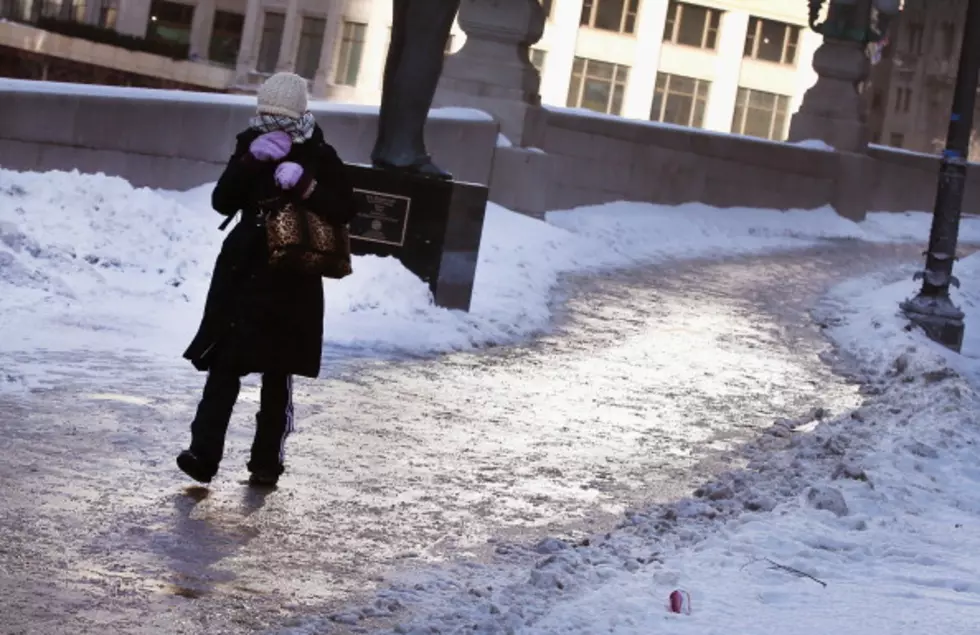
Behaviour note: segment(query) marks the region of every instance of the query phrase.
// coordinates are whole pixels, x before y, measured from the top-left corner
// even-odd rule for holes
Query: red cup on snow
[[[691,601],[690,594],[683,590],[674,590],[669,597],[669,610],[673,613],[689,615],[691,614]]]

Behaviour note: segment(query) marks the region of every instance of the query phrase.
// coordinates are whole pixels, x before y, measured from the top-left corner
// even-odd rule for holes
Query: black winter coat
[[[265,230],[258,216],[257,203],[282,193],[274,180],[275,162],[257,162],[248,152],[251,142],[262,133],[249,129],[238,135],[236,149],[212,193],[212,205],[217,212],[229,217],[241,210],[242,218],[225,240],[216,262],[200,328],[184,355],[199,371],[218,369],[240,375],[270,372],[316,377],[320,371],[324,306],[323,285],[321,277],[278,272],[268,268]],[[294,161],[304,167],[304,176],[291,195],[300,196],[313,176],[317,184],[305,204],[332,222],[346,225],[355,214],[356,208],[345,167],[332,147],[325,142],[322,131],[317,126],[312,139],[294,146],[284,161]]]

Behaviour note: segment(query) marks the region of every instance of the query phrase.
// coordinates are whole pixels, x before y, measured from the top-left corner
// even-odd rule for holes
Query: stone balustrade
[[[523,136],[534,144],[521,149],[497,147],[498,123],[475,110],[437,109],[427,127],[427,144],[438,162],[462,180],[491,185],[491,200],[534,216],[549,210],[620,200],[673,204],[696,201],[722,207],[813,208],[830,204],[846,217],[861,218],[868,211],[932,210],[938,171],[938,157],[872,146],[863,154],[838,152],[561,109],[542,108]],[[232,149],[235,134],[245,126],[255,104],[253,97],[0,80],[0,167],[19,170],[75,170],[119,175],[138,185],[172,189],[187,188],[215,180]],[[327,136],[347,162],[366,162],[375,136],[377,108],[313,104]],[[971,166],[964,210],[980,208],[980,172]]]

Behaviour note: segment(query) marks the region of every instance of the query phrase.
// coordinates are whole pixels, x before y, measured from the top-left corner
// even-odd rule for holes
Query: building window
[[[956,50],[956,27],[954,23],[943,23],[942,30],[942,58],[949,59],[953,58]]]
[[[787,122],[790,98],[787,96],[739,87],[736,102],[732,127],[733,133],[775,140],[784,140]]]
[[[883,101],[882,91],[880,89],[874,91],[872,98],[871,109],[876,112],[881,110]]]
[[[0,4],[0,17],[13,17],[17,20],[17,15],[23,13],[30,14],[24,17],[33,17],[37,11],[37,15],[67,22],[85,22],[85,0],[59,0],[42,2],[42,0],[26,1],[22,9],[18,0],[2,0]],[[36,9],[31,5],[37,5]]]
[[[283,13],[266,12],[264,16],[262,33],[256,67],[257,71],[261,73],[274,73],[276,67],[281,47],[285,17]]]
[[[890,133],[889,146],[897,148],[902,148],[904,143],[904,135],[900,133]]]
[[[101,0],[99,7],[98,22],[98,26],[107,29],[115,29],[118,13],[118,0]]]
[[[345,21],[343,25],[343,32],[336,71],[335,83],[341,85],[356,86],[361,64],[367,24]]]
[[[906,88],[900,87],[896,89],[895,100],[895,105],[894,109],[896,113],[906,113],[910,111],[912,91],[911,88]]]
[[[713,50],[716,48],[721,15],[721,11],[706,7],[671,0],[668,9],[663,40],[671,43]]]
[[[628,80],[629,67],[580,57],[574,59],[570,88],[567,101],[568,107],[579,107],[599,112],[617,115],[620,114],[626,84]]]
[[[920,23],[909,23],[907,31],[908,35],[907,44],[907,52],[911,54],[921,54],[924,34],[924,26]]]
[[[84,0],[63,0],[62,5],[62,18],[71,21],[81,23],[85,22],[86,5]]]
[[[635,31],[639,0],[583,0],[580,24],[598,29],[631,34]]]
[[[147,39],[171,43],[189,48],[191,27],[194,10],[193,6],[180,4],[163,0],[154,0],[151,4],[149,22],[147,32]]]
[[[303,17],[297,52],[296,69],[297,74],[308,79],[313,79],[319,67],[326,23],[325,18],[313,17]]]
[[[240,49],[244,18],[241,14],[218,10],[214,14],[213,28],[209,45],[208,57],[211,61],[229,66],[234,66]]]
[[[749,23],[744,49],[744,57],[783,64],[791,65],[796,63],[796,56],[801,30],[799,26],[784,23],[755,17],[751,17]]]
[[[539,73],[543,73],[546,56],[546,51],[532,47],[529,52],[530,63],[537,69]]]
[[[709,81],[688,77],[663,73],[658,73],[656,81],[654,97],[650,117],[652,121],[702,128],[710,84]]]
[[[0,0],[0,19],[23,20],[27,18],[25,8],[20,0]]]

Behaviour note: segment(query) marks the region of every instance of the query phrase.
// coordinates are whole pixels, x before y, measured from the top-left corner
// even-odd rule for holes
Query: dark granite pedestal
[[[489,189],[482,185],[409,176],[355,164],[348,166],[353,187],[362,204],[362,209],[350,225],[352,252],[357,255],[395,256],[409,269],[430,286],[436,305],[454,309],[469,310]]]

